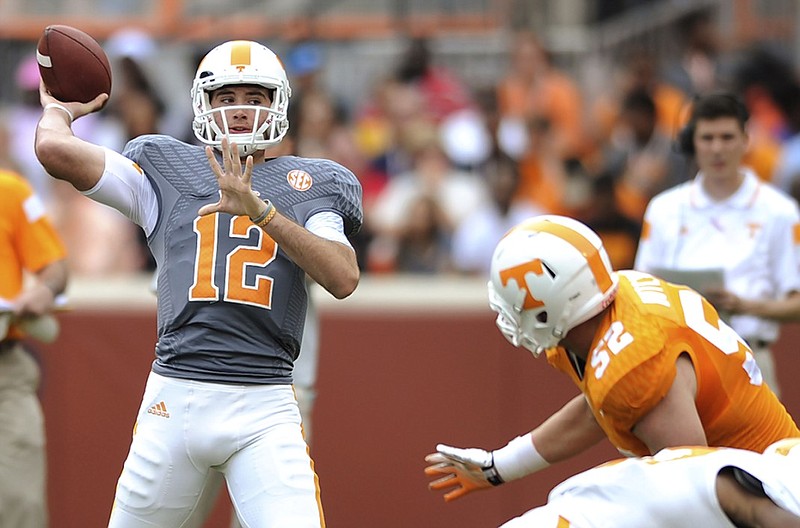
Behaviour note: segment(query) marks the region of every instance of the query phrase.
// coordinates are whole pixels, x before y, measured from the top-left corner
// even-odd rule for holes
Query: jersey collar
[[[702,172],[697,174],[692,183],[690,190],[692,207],[700,209],[708,208],[721,205],[739,209],[746,209],[752,206],[758,194],[761,183],[759,179],[751,169],[747,168],[743,168],[744,176],[742,183],[735,193],[726,199],[719,201],[715,200],[706,193],[702,184],[704,176]]]

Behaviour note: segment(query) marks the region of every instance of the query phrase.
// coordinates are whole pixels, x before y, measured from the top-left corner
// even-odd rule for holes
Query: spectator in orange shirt
[[[528,201],[545,212],[556,214],[571,214],[577,209],[583,207],[588,197],[589,180],[584,165],[576,158],[565,159],[559,155],[558,136],[552,122],[542,118],[532,118],[527,121],[525,126],[527,146],[520,159],[520,181],[515,198]]]
[[[613,78],[608,84],[610,88],[599,94],[591,104],[592,141],[601,148],[613,139],[613,134],[623,118],[624,100],[630,93],[643,92],[649,94],[655,105],[656,126],[658,133],[672,138],[683,125],[688,116],[689,95],[680,88],[666,81],[660,73],[658,57],[642,49],[630,49],[621,58],[619,64],[613,67]]]
[[[32,337],[49,341],[55,339],[57,332],[55,320],[46,316],[54,309],[56,298],[65,290],[68,274],[65,249],[54,228],[46,216],[44,204],[24,179],[14,172],[0,170],[0,462],[0,527],[40,528],[47,525],[45,436],[42,411],[37,396],[40,374],[38,365],[23,344],[23,338]]]
[[[554,66],[547,51],[534,34],[524,31],[515,36],[507,75],[500,82],[497,88],[500,111],[503,116],[524,120],[539,120],[549,122],[555,138],[553,148],[560,159],[579,158],[585,153],[585,133],[583,119],[583,105],[582,95],[576,81]]]
[[[637,89],[626,94],[623,98],[620,117],[604,153],[604,170],[614,175],[618,207],[621,213],[634,222],[641,223],[648,202],[658,193],[687,180],[690,176],[690,163],[675,149],[673,136],[666,133],[658,127],[658,118],[656,102],[646,89]]]

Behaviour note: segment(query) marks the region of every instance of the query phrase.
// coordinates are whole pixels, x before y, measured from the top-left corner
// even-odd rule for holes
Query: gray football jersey
[[[122,154],[138,164],[151,182],[158,196],[159,212],[157,223],[147,242],[158,266],[158,338],[153,371],[166,376],[226,383],[264,384],[291,383],[293,363],[299,352],[307,304],[305,274],[264,231],[255,227],[246,216],[233,216],[221,213],[199,217],[199,207],[219,200],[219,188],[202,147],[188,144],[167,136],[151,135],[133,139]],[[350,170],[333,161],[285,156],[257,164],[253,169],[252,188],[274,203],[280,213],[302,225],[315,213],[329,211],[339,214],[344,220],[345,232],[349,237],[359,230],[363,218],[360,183]]]

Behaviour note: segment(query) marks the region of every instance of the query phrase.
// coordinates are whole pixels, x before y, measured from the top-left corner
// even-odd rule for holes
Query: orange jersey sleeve
[[[636,272],[620,272],[620,289],[611,309],[606,313],[596,336],[582,377],[578,376],[566,351],[559,349],[548,352],[548,362],[569,375],[585,395],[598,422],[614,445],[622,451],[642,455],[649,454],[649,449],[630,432],[634,425],[660,402],[669,390],[676,374],[675,362],[680,354],[687,354],[692,361],[698,380],[697,408],[709,445],[735,447],[759,451],[780,438],[800,435],[800,430],[781,403],[763,383],[751,352],[741,338],[720,319],[712,306],[693,290],[667,283],[649,275]]]
[[[49,264],[65,258],[66,250],[54,227],[45,214],[45,207],[24,179],[12,172],[0,171],[0,298],[13,299],[20,293],[23,283],[23,271],[35,272]]]

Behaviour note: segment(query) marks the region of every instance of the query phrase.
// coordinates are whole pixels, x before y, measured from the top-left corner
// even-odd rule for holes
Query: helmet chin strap
[[[247,134],[234,134],[226,133],[227,125],[227,121],[225,121],[225,129],[221,129],[215,125],[211,128],[214,135],[214,140],[220,144],[215,144],[216,149],[221,151],[221,142],[223,138],[228,137],[230,143],[236,143],[238,154],[240,158],[244,158],[266,148],[266,145],[260,145],[255,142],[256,136],[254,132]]]
[[[253,154],[259,150],[257,146],[249,145],[244,146],[242,145],[237,145],[238,154],[240,158],[244,158]]]
[[[253,154],[259,150],[263,150],[267,147],[261,147],[257,145],[251,144],[237,144],[237,149],[239,158],[245,158]],[[215,145],[215,148],[219,151],[221,151],[221,145]]]
[[[529,340],[525,340],[522,344],[523,347],[531,352],[534,357],[537,358],[546,351],[546,347],[529,342]]]
[[[565,327],[567,322],[570,318],[574,304],[573,302],[568,300],[561,315],[560,316],[558,322],[554,326],[552,331],[552,335],[560,341],[564,338],[570,329]]]

